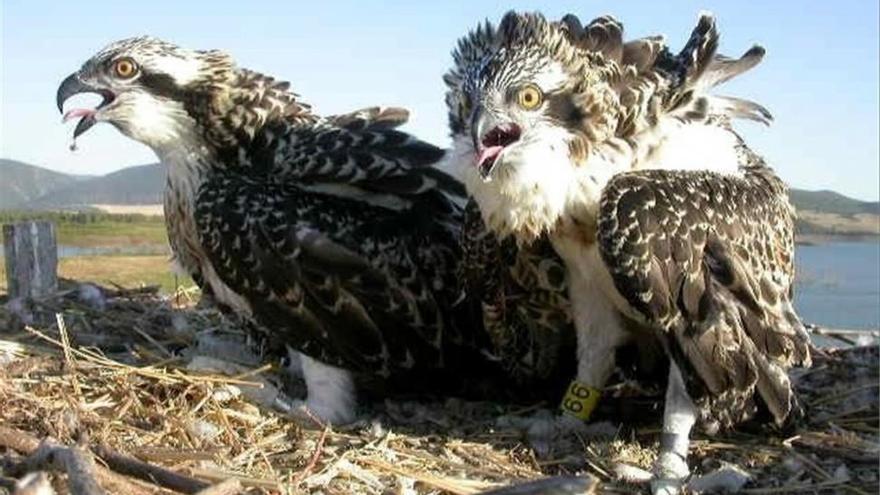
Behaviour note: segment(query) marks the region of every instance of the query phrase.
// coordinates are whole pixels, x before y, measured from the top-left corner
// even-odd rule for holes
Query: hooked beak
[[[73,118],[81,117],[74,131],[73,137],[76,138],[85,132],[97,122],[96,115],[103,108],[113,102],[115,95],[112,91],[83,82],[78,73],[73,73],[62,82],[57,91],[56,100],[59,112],[63,112],[63,106],[66,100],[77,94],[86,93],[95,93],[102,96],[103,100],[96,108],[92,109],[77,108],[69,110],[63,117],[63,123]]]
[[[490,182],[492,172],[499,157],[506,147],[514,143],[520,139],[522,130],[516,123],[510,122],[496,123],[489,117],[485,116],[483,112],[478,109],[472,117],[472,137],[476,151],[475,164],[484,182]]]

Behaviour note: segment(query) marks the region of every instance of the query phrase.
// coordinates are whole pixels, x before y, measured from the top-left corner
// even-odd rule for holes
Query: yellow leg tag
[[[601,394],[599,390],[585,385],[577,381],[572,381],[568,388],[560,406],[563,412],[578,418],[584,421],[588,421],[597,405]]]

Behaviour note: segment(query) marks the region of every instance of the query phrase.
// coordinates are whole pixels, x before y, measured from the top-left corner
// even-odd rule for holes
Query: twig
[[[106,495],[106,491],[97,483],[95,466],[88,452],[78,446],[64,447],[49,439],[45,439],[40,444],[38,448],[18,465],[16,470],[23,474],[49,468],[66,472],[71,493],[86,495]]]
[[[0,446],[14,450],[24,454],[31,454],[39,447],[39,440],[24,432],[3,426],[0,426]]]
[[[55,315],[60,335],[66,368],[71,375],[71,380],[75,393],[78,398],[82,396],[80,387],[77,375],[76,362],[71,352],[69,336],[63,316],[61,313],[56,313]]]
[[[149,491],[102,466],[95,466],[95,474],[101,484],[113,493],[124,493],[132,495],[151,495],[154,491]],[[27,455],[33,454],[38,448],[40,444],[39,440],[28,433],[2,426],[0,426],[0,446],[8,448]]]
[[[241,482],[238,479],[232,478],[204,489],[196,493],[196,495],[232,495],[240,493],[243,489]]]
[[[880,383],[875,383],[871,384],[865,385],[855,387],[833,395],[818,398],[818,399],[813,401],[810,405],[813,407],[830,402],[836,401],[846,397],[854,393],[869,389],[880,387]]]
[[[789,493],[793,492],[798,493],[814,492],[834,487],[841,487],[849,481],[840,480],[831,480],[813,484],[788,485],[780,487],[758,488],[742,489],[740,493],[751,494],[766,494]]]
[[[208,479],[217,482],[225,481],[229,479],[236,479],[244,486],[250,486],[264,488],[271,490],[281,491],[282,486],[278,481],[248,476],[241,474],[218,469],[194,467],[187,469],[192,473],[198,477]]]
[[[69,348],[72,354],[92,363],[124,372],[155,379],[165,382],[173,382],[180,380],[189,383],[220,383],[249,386],[257,388],[263,388],[265,383],[241,380],[218,376],[185,374],[176,369],[171,373],[162,371],[152,366],[137,367],[124,364],[107,358],[85,348]],[[57,346],[64,348],[64,344],[59,341],[32,327],[26,325],[25,330],[30,333]]]
[[[137,325],[133,325],[132,329],[162,353],[165,358],[170,358],[175,356],[171,353],[168,349],[142,329]]]
[[[392,473],[414,479],[435,488],[458,495],[469,495],[478,493],[487,489],[497,488],[497,483],[473,480],[468,480],[440,477],[427,473],[412,471],[397,466],[377,459],[365,458],[356,459],[357,462]]]
[[[523,483],[519,483],[506,487],[499,488],[483,492],[479,495],[525,495],[551,493],[575,493],[587,495],[595,493],[599,483],[595,477],[587,475],[582,477],[568,476],[557,476],[535,480]]]
[[[140,479],[180,492],[189,494],[196,493],[209,487],[209,483],[151,464],[124,455],[115,451],[107,445],[102,444],[95,447],[93,451],[106,463],[108,467],[119,473]]]
[[[295,485],[302,481],[314,468],[322,453],[325,440],[329,431],[329,427],[325,426],[322,431],[315,448],[315,450],[307,465],[297,474],[292,483]]]

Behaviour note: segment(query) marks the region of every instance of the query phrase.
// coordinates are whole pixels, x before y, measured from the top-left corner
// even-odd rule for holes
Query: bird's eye
[[[136,73],[138,69],[134,61],[128,58],[123,58],[116,61],[114,65],[114,71],[117,76],[125,79],[133,77]]]
[[[532,110],[540,106],[543,101],[543,93],[538,87],[532,84],[528,84],[520,89],[517,94],[517,101],[520,107],[526,110]]]

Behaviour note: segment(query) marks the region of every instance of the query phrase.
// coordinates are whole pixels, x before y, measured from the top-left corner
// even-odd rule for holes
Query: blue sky
[[[455,41],[482,18],[498,20],[505,10],[539,10],[554,18],[571,11],[585,20],[610,12],[623,21],[628,37],[663,33],[675,48],[682,46],[701,9],[716,13],[722,33],[721,52],[736,56],[758,41],[769,50],[760,67],[727,85],[722,93],[754,99],[768,107],[777,119],[771,128],[745,123],[739,126],[749,140],[793,186],[814,189],[833,189],[859,198],[877,200],[880,195],[878,123],[878,2],[871,0],[805,1],[553,1],[540,2],[471,0],[466,2],[362,1],[217,1],[209,2],[153,0],[140,2],[90,1],[1,0],[2,52],[0,71],[0,156],[77,174],[105,173],[126,166],[156,161],[150,149],[126,139],[110,126],[98,126],[80,139],[76,153],[68,150],[73,125],[63,126],[53,100],[58,83],[106,43],[131,35],[150,34],[193,48],[220,48],[232,54],[240,65],[286,79],[320,113],[337,113],[375,104],[404,106],[413,112],[408,129],[440,145],[448,144],[441,77],[451,62],[449,53]]]

